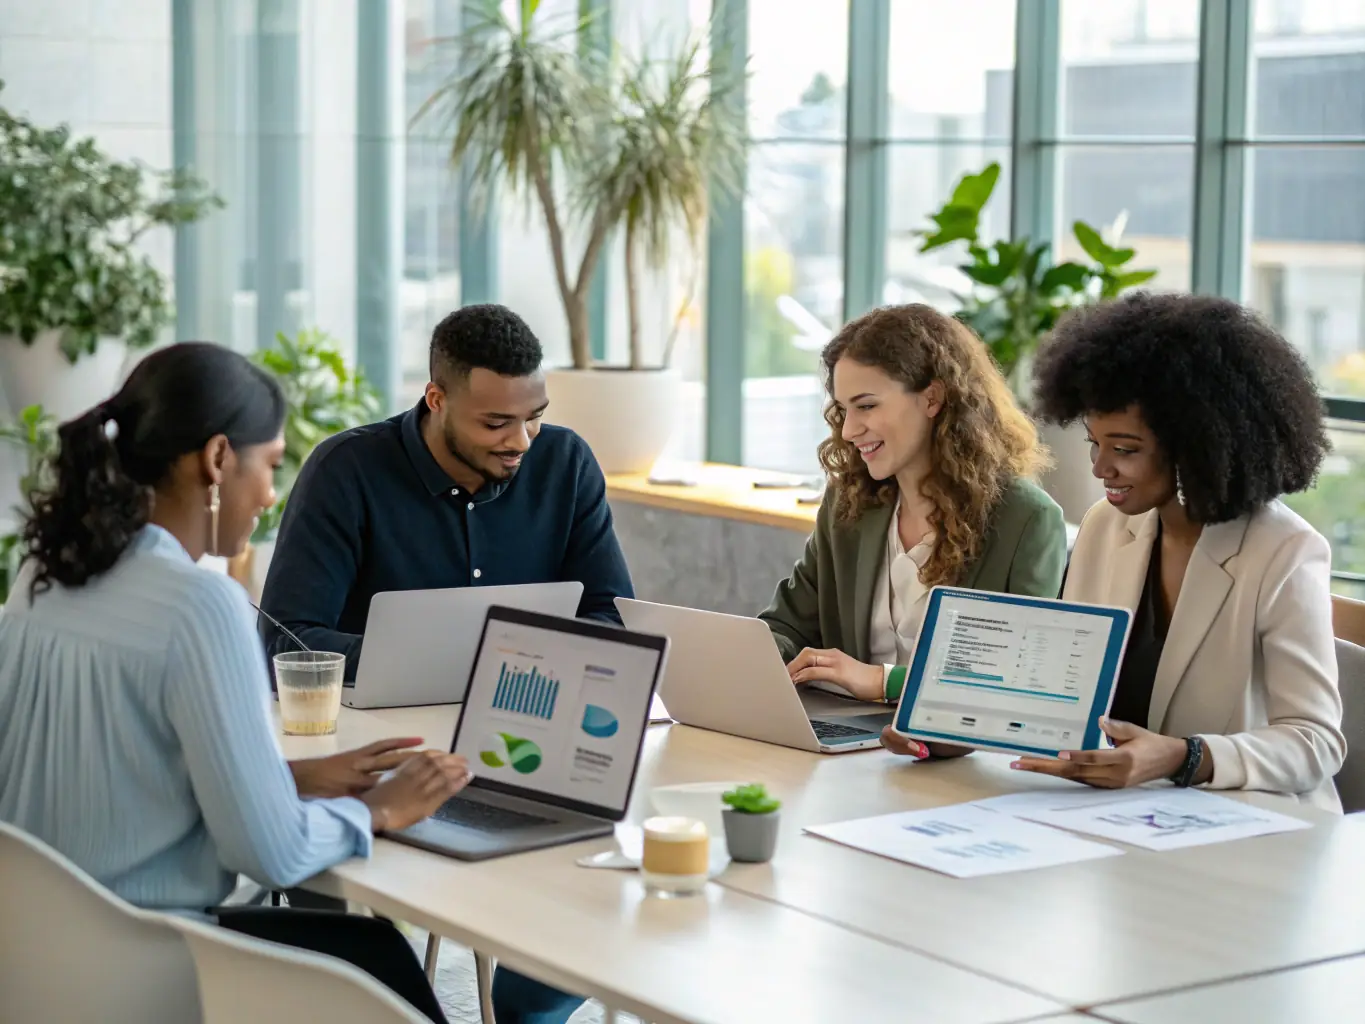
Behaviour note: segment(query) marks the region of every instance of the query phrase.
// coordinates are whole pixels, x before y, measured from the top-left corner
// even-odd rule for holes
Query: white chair
[[[119,899],[61,854],[21,830],[0,821],[0,1024],[43,1021],[100,1022],[106,1024],[191,1024],[201,1021],[196,973],[190,951],[178,932],[165,923],[164,915],[146,913]]]
[[[218,927],[178,918],[171,923],[189,945],[197,972],[204,1024],[297,1024],[301,1021],[325,1021],[329,1024],[431,1024],[424,1015],[359,969],[336,959],[245,936]]]

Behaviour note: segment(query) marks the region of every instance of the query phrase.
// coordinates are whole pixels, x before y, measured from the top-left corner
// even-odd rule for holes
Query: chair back
[[[107,1024],[181,1024],[201,1021],[195,969],[188,947],[177,931],[164,922],[164,916],[141,911],[119,899],[61,854],[16,827],[0,821],[0,1022],[85,1021]]]
[[[197,970],[204,1024],[297,1024],[301,1021],[325,1021],[329,1024],[430,1024],[428,1018],[358,968],[333,958],[250,937],[221,928],[185,919],[172,922],[188,944]]]
[[[1358,600],[1338,595],[1332,595],[1332,606],[1334,636],[1359,646],[1365,646],[1365,601]]]
[[[1365,809],[1365,648],[1339,638],[1335,643],[1339,675],[1339,684],[1343,705],[1343,720],[1342,727],[1347,743],[1347,753],[1345,761],[1334,780],[1346,814]]]

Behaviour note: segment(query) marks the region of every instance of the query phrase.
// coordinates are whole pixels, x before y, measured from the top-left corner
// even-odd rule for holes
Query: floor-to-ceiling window
[[[1056,250],[1062,258],[1086,259],[1070,230],[1077,219],[1117,236],[1138,252],[1133,266],[1158,270],[1152,287],[1180,291],[1190,288],[1198,57],[1199,4],[1185,0],[1061,0],[1059,107],[1054,239]]]
[[[1334,569],[1343,575],[1340,589],[1365,597],[1365,422],[1365,348],[1365,5],[1314,0],[1256,0],[1251,53],[1245,175],[1247,242],[1243,281],[1244,297],[1299,347],[1315,371],[1335,413],[1332,451],[1314,491],[1292,498],[1290,503],[1324,533],[1332,544]]]
[[[749,156],[747,193],[743,204],[745,309],[742,431],[744,460],[751,465],[804,472],[815,468],[815,445],[823,434],[818,350],[843,320],[843,254],[845,135],[849,0],[806,0],[798,15],[788,0],[748,0],[748,34],[751,76],[748,85],[749,128],[753,141]]]
[[[947,201],[956,182],[966,173],[977,173],[991,163],[1000,164],[1002,174],[982,219],[982,236],[987,242],[1010,235],[1010,144],[1012,111],[1016,0],[964,0],[949,4],[893,3],[890,10],[888,76],[888,164],[885,283],[880,297],[887,303],[923,302],[951,312],[971,282],[955,268],[965,256],[958,246],[925,253],[919,251],[928,216]]]
[[[1292,500],[1331,540],[1342,587],[1365,570],[1365,277],[1365,6],[1333,0],[854,0],[725,0],[742,26],[750,147],[742,202],[716,205],[708,263],[684,253],[645,283],[649,352],[677,326],[674,360],[688,383],[684,417],[668,455],[687,459],[713,455],[805,474],[816,471],[815,446],[825,432],[817,351],[844,319],[879,301],[926,301],[950,310],[963,287],[954,250],[921,255],[917,232],[960,175],[998,160],[1004,173],[982,225],[987,239],[1021,231],[1049,235],[1060,257],[1079,257],[1070,226],[1079,218],[1109,231],[1137,250],[1135,265],[1159,270],[1153,287],[1221,293],[1250,303],[1299,346],[1323,384],[1336,448],[1315,491]],[[177,146],[224,193],[229,209],[200,226],[191,321],[201,334],[253,349],[278,329],[322,325],[348,344],[356,336],[355,280],[358,186],[355,180],[357,0],[183,0],[173,10],[193,14],[195,30],[175,53],[192,63],[192,118],[177,107]],[[405,124],[392,143],[403,149],[401,334],[396,347],[408,389],[421,384],[430,325],[470,295],[508,302],[542,333],[551,363],[567,358],[566,334],[538,210],[517,196],[501,195],[485,248],[465,247],[464,194],[437,123]],[[655,50],[707,25],[712,0],[544,0],[539,16],[562,21],[604,10],[618,46]],[[462,0],[386,0],[403,14],[402,105],[408,116],[453,67],[427,40],[457,31]],[[611,362],[625,356],[620,239],[612,241],[594,350]]]
[[[319,0],[206,0],[175,4],[177,78],[187,84],[176,98],[177,153],[184,164],[204,176],[225,201],[226,207],[186,232],[186,242],[194,247],[195,279],[176,289],[193,298],[182,306],[179,329],[184,336],[209,338],[245,351],[270,346],[276,333],[317,326],[335,336],[348,358],[355,355],[355,92],[356,32],[354,3],[341,4],[352,17],[339,17]]]
[[[402,313],[402,326],[399,356],[404,394],[415,395],[428,380],[428,346],[433,326],[461,303],[459,244],[460,181],[449,160],[449,143],[436,117],[414,119],[425,103],[453,72],[455,48],[446,42],[460,33],[462,0],[405,0],[404,65],[404,106],[407,123],[404,167]]]

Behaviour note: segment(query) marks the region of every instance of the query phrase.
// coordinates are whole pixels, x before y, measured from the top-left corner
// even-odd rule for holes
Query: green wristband
[[[887,674],[885,688],[885,700],[889,703],[898,701],[903,690],[908,673],[908,666],[900,665],[894,665]]]

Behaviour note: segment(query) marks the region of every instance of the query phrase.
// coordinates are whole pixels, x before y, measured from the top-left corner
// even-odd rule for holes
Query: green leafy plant
[[[723,802],[737,812],[747,814],[766,814],[774,812],[780,808],[781,802],[767,793],[766,786],[760,783],[750,783],[726,792],[722,795]]]
[[[195,221],[222,203],[199,178],[184,172],[152,172],[138,164],[113,160],[98,148],[92,138],[77,138],[67,125],[43,128],[0,107],[0,334],[12,335],[29,345],[41,331],[60,329],[62,351],[73,364],[83,353],[93,353],[101,337],[120,338],[132,348],[151,346],[172,315],[166,280],[136,244],[150,229]]]
[[[723,54],[704,60],[700,39],[690,40],[667,58],[632,59],[584,45],[597,15],[568,20],[563,28],[546,28],[536,20],[540,0],[520,0],[515,18],[505,14],[498,0],[469,0],[470,27],[454,40],[456,73],[418,110],[417,119],[433,112],[443,117],[451,134],[450,157],[485,199],[500,183],[537,200],[544,218],[575,369],[591,367],[589,288],[613,229],[621,226],[625,236],[631,367],[642,368],[639,316],[639,272],[642,259],[655,268],[668,264],[679,227],[695,254],[714,190],[736,194],[746,134],[739,82],[725,71]],[[569,238],[582,239],[574,268]]]
[[[23,451],[24,467],[19,480],[21,503],[13,508],[14,523],[8,531],[0,534],[0,606],[7,600],[22,558],[22,530],[31,513],[34,494],[52,484],[52,461],[58,450],[57,421],[37,404],[23,409],[17,422],[0,425],[0,440]]]
[[[277,530],[287,497],[305,460],[323,440],[341,431],[373,421],[381,413],[381,397],[359,369],[348,369],[335,340],[320,330],[306,328],[293,338],[279,332],[272,348],[255,353],[252,360],[276,377],[284,393],[288,409],[284,429],[285,453],[277,485],[279,497],[276,505],[262,516],[252,539],[258,542],[271,538]]]
[[[968,261],[958,267],[974,283],[955,316],[981,336],[999,366],[1018,391],[1040,341],[1067,310],[1114,297],[1157,276],[1155,270],[1128,270],[1136,251],[1107,243],[1098,230],[1079,220],[1072,225],[1074,237],[1091,262],[1050,262],[1048,243],[1033,243],[1027,238],[983,244],[980,239],[980,215],[992,195],[1000,174],[999,163],[992,163],[979,173],[964,175],[943,207],[929,217],[934,226],[919,233],[923,240],[920,251],[926,252],[961,241],[967,243]]]

